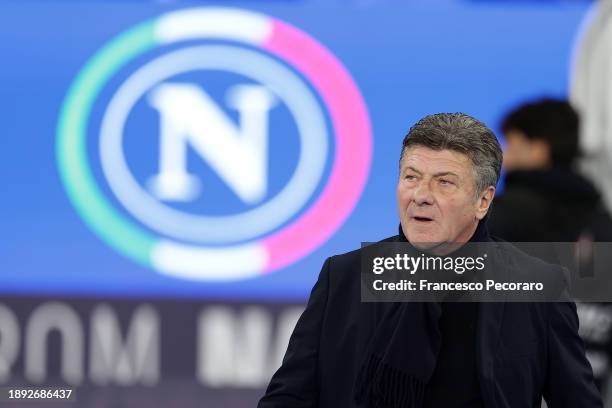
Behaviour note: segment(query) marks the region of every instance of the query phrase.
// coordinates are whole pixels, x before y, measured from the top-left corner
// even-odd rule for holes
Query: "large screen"
[[[162,381],[175,375],[203,386],[185,397],[219,406],[251,406],[282,357],[287,338],[326,257],[360,248],[361,242],[378,240],[397,234],[396,186],[402,138],[423,115],[440,112],[464,112],[480,119],[497,132],[502,114],[528,98],[567,95],[577,45],[588,22],[592,3],[585,1],[354,1],[265,1],[223,2],[7,1],[0,3],[0,154],[2,233],[0,249],[0,356],[0,381],[49,382],[54,378],[92,389],[105,384],[163,386],[173,395],[175,384]],[[69,361],[52,354],[42,353],[47,336],[51,350],[71,349]],[[125,338],[152,341],[142,356]],[[148,404],[172,405],[159,390]],[[120,367],[124,353],[134,364],[132,372]],[[51,329],[59,330],[62,340],[47,335]],[[104,402],[117,397],[106,388]]]
[[[1,290],[6,293],[28,293],[179,296],[263,299],[304,299],[325,257],[396,233],[395,184],[402,137],[415,121],[428,113],[463,110],[495,128],[502,113],[527,97],[567,94],[572,52],[588,3],[561,2],[477,2],[457,1],[389,3],[363,2],[263,2],[166,5],[144,2],[3,2],[0,15],[2,63],[2,173],[6,178],[2,196],[3,230]]]

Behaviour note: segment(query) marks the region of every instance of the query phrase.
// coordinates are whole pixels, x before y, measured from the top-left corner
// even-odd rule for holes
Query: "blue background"
[[[423,115],[444,111],[463,111],[484,121],[497,132],[499,119],[507,110],[526,99],[546,95],[563,97],[567,95],[573,46],[591,2],[502,2],[437,0],[408,2],[382,1],[362,1],[180,2],[167,5],[147,2],[0,2],[0,180],[0,208],[2,232],[0,244],[0,293],[23,294],[183,297],[269,301],[302,300],[307,296],[326,257],[358,248],[361,241],[372,241],[396,234],[398,221],[395,205],[395,186],[401,141],[408,128]],[[140,22],[175,9],[208,5],[239,7],[273,16],[300,28],[331,50],[350,72],[365,98],[371,117],[374,141],[373,160],[369,179],[358,205],[342,227],[322,246],[293,265],[270,275],[238,282],[214,283],[186,281],[162,276],[121,256],[95,236],[80,218],[69,201],[58,174],[55,151],[57,119],[67,89],[87,60],[113,37]],[[286,162],[279,162],[270,181],[278,189],[296,153],[288,143]],[[219,200],[234,209],[231,196],[219,190]],[[274,131],[291,130],[293,125],[286,118]],[[276,144],[270,155],[278,155],[280,147]]]

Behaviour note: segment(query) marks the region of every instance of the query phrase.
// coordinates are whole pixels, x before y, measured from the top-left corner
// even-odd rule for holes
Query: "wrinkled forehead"
[[[442,172],[451,172],[463,177],[473,177],[475,169],[471,159],[465,154],[454,150],[446,149],[437,150],[423,146],[418,145],[409,147],[405,150],[400,162],[400,171],[404,172],[407,170],[417,171],[424,174],[436,174]]]

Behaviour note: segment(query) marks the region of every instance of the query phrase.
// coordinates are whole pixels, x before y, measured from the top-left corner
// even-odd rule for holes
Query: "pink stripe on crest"
[[[365,102],[350,75],[333,55],[303,32],[278,20],[274,20],[272,34],[262,47],[292,65],[307,78],[317,91],[325,104],[330,115],[335,139],[335,158],[328,182],[319,198],[305,214],[286,228],[267,238],[262,243],[269,253],[269,261],[265,272],[281,268],[301,258],[316,248],[329,238],[342,224],[354,208],[366,184],[371,162],[372,148],[371,127]]]

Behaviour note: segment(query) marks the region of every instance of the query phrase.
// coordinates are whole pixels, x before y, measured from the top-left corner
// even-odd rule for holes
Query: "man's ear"
[[[489,186],[481,193],[480,193],[477,201],[477,205],[476,218],[479,220],[483,219],[486,215],[489,209],[494,197],[496,189],[494,186]]]

